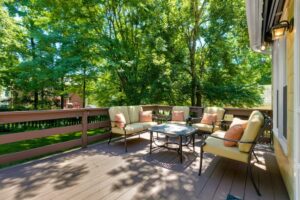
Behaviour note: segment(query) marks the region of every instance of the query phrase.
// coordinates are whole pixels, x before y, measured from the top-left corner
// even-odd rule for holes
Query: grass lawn
[[[0,155],[12,153],[27,150],[44,146],[53,144],[67,141],[81,138],[81,132],[73,132],[75,133],[64,134],[60,134],[54,135],[47,137],[29,140],[12,143],[4,144],[0,145]],[[46,154],[48,155],[44,155],[28,159],[22,161],[18,161],[13,163],[0,165],[0,169],[1,168],[24,162],[38,158],[39,158],[52,154]],[[106,133],[107,131],[103,129],[97,129],[93,130],[89,130],[88,132],[88,136],[89,136]],[[60,152],[62,151],[58,151],[56,152]]]

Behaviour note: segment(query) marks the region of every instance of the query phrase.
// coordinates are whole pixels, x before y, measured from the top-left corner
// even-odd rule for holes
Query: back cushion
[[[237,125],[240,125],[244,128],[242,129],[246,129],[248,122],[248,120],[243,120],[239,118],[233,118],[233,120],[231,124],[230,123],[230,128]]]
[[[217,114],[212,114],[204,113],[203,117],[201,121],[202,124],[213,125],[213,122],[214,124],[217,120]]]
[[[139,117],[140,111],[144,110],[142,108],[142,106],[128,106],[128,110],[130,121],[131,123],[135,123],[139,122]]]
[[[110,107],[109,110],[109,114],[111,122],[111,126],[114,127],[117,125],[113,122],[115,121],[115,115],[119,113],[123,113],[124,116],[126,121],[126,124],[129,124],[130,122],[130,120],[128,112],[127,106],[118,106],[114,107]]]
[[[182,111],[172,111],[172,121],[185,121],[184,114],[184,112]]]
[[[261,112],[257,111],[253,111],[250,117],[249,116],[248,124],[240,141],[251,142],[253,142],[256,138],[260,131],[264,123],[264,118]],[[242,152],[249,152],[251,148],[252,144],[247,144],[239,143],[239,150]]]
[[[189,116],[189,111],[190,111],[188,106],[173,106],[172,111],[183,111],[184,115],[184,120],[181,121],[185,121]]]
[[[217,114],[217,121],[219,121],[223,120],[224,115],[225,111],[223,108],[217,107],[206,107],[204,111],[204,113],[213,114]]]
[[[123,113],[117,113],[115,116],[115,122],[116,126],[120,128],[124,128],[126,123],[125,117]]]
[[[139,113],[140,117],[139,115],[139,121],[142,122],[152,122],[152,111],[140,111]]]

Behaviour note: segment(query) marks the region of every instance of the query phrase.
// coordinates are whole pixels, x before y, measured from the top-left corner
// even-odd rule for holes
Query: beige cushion
[[[139,112],[142,111],[143,111],[142,106],[128,106],[127,109],[128,107],[128,112],[131,124],[132,123],[140,122],[139,121]]]
[[[261,112],[257,111],[253,111],[249,118],[248,123],[248,124],[240,141],[253,142],[259,133],[260,130],[264,123],[264,117]],[[252,145],[253,144],[247,144],[239,143],[239,150],[243,152],[249,152]]]
[[[126,125],[125,130],[126,130],[126,134],[131,134],[139,132],[145,130],[143,125],[139,123],[132,123],[134,124],[130,124]],[[111,131],[113,132],[111,133],[121,134],[125,134],[125,133],[124,129],[119,128],[117,127],[113,127]]]
[[[224,115],[225,111],[223,108],[217,107],[207,107],[204,109],[204,113],[215,114],[217,114],[217,121],[221,122],[219,121],[223,120]]]
[[[109,109],[109,113],[110,119],[111,121],[115,121],[115,115],[118,113],[123,113],[126,121],[126,125],[127,124],[131,123],[130,120],[128,112],[127,106],[117,106],[115,107],[110,107]],[[114,127],[116,126],[114,122],[111,122],[111,126]]]
[[[214,129],[215,130],[211,130],[213,129],[213,126],[212,125],[197,123],[191,125],[195,128],[196,128],[201,131],[210,132],[215,131],[220,129],[220,128],[219,126],[215,126]]]
[[[169,121],[166,123],[177,124],[186,125],[186,121]]]
[[[183,111],[184,113],[184,119],[186,120],[189,116],[189,114],[190,110],[188,106],[173,106],[172,111]]]
[[[135,124],[142,125],[144,129],[145,130],[155,125],[157,125],[157,122],[140,122],[138,123],[133,123]]]
[[[203,148],[203,151],[206,152],[231,159],[236,160],[247,163],[248,161],[248,153],[240,152],[238,147],[226,147],[224,146],[224,142],[223,140],[210,137],[208,137],[205,142],[206,142],[206,144]],[[212,134],[213,135],[223,138],[225,134],[225,132],[223,131],[218,131]]]

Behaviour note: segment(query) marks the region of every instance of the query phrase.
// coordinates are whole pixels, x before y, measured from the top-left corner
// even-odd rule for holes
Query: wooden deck
[[[109,145],[105,143],[92,145],[85,149],[81,149],[9,168],[0,170],[0,199],[34,199],[41,200],[54,199],[58,200],[77,199],[122,199],[126,200],[131,199],[190,199],[226,199],[228,194],[244,199],[289,199],[275,160],[273,153],[261,145],[257,151],[261,163],[255,165],[254,171],[255,177],[263,196],[258,197],[249,179],[246,181],[246,166],[241,163],[218,157],[209,154],[205,154],[203,173],[201,177],[198,176],[199,162],[199,156],[188,150],[184,153],[184,163],[180,165],[176,151],[156,150],[150,157],[149,153],[149,133],[144,133],[141,138],[135,137],[128,142],[129,153],[125,153],[123,143],[117,142]],[[199,152],[199,144],[195,150]]]

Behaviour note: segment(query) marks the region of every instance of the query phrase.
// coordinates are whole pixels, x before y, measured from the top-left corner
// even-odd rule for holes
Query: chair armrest
[[[246,144],[256,144],[256,142],[250,141],[252,142],[248,141],[243,141],[231,139],[223,138],[212,135],[208,135],[208,137],[212,137],[218,139],[231,142],[234,142]]]
[[[201,122],[202,118],[203,117],[190,117],[190,120],[192,124],[199,123]]]

